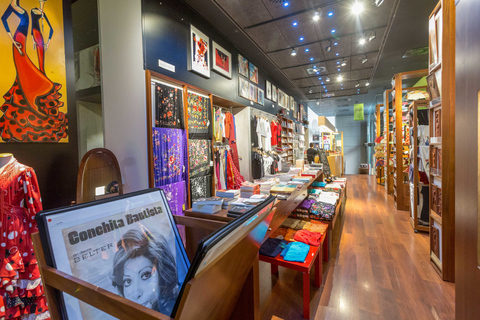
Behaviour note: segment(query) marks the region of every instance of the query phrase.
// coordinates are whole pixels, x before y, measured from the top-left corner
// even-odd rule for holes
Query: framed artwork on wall
[[[281,107],[285,108],[285,101],[284,97],[283,92],[282,90],[278,89],[278,105]]]
[[[254,84],[258,84],[258,68],[251,63],[249,63],[249,69],[250,81],[256,83]]]
[[[257,96],[256,89],[257,89],[256,86],[250,83],[249,84],[249,99],[252,101],[256,102],[256,94]]]
[[[427,76],[427,79],[426,77],[428,88],[427,86],[427,91],[430,97],[430,100],[434,100],[440,97],[440,91],[437,82],[435,73],[431,73],[431,74]]]
[[[272,84],[272,100],[273,102],[277,102],[278,98],[278,94],[276,86]]]
[[[238,65],[239,71],[238,69],[239,74],[247,78],[249,78],[249,65],[248,60],[241,55],[239,53],[238,58]]]
[[[190,25],[190,46],[188,64],[188,70],[194,72],[207,78],[210,78],[210,49],[209,38],[196,28],[192,25]]]
[[[216,43],[217,42],[212,41],[213,66],[213,70],[226,77],[230,79],[232,78],[232,58],[231,54],[222,47]]]
[[[272,86],[271,84],[267,79],[266,84],[266,88],[265,86],[266,93],[265,98],[266,96],[266,99],[272,100]]]
[[[264,90],[263,90],[259,88],[257,89],[258,93],[258,104],[263,105],[264,105],[264,98],[265,100],[264,94]]]
[[[241,77],[239,77],[239,96],[244,98],[246,99],[250,99],[249,86],[249,82],[245,79]]]
[[[290,110],[294,110],[296,111],[294,98],[291,96],[290,99]]]
[[[37,143],[68,143],[68,114],[67,83],[64,29],[64,8],[62,0],[52,0],[47,3],[42,0],[43,10],[35,9],[31,10],[30,4],[35,5],[35,2],[23,2],[15,1],[16,9],[9,5],[10,1],[2,1],[2,9],[1,14],[10,37],[3,29],[0,42],[0,61],[2,61],[2,76],[0,80],[0,96],[5,97],[0,104],[0,142]],[[99,51],[92,47],[89,55],[93,71],[88,78],[91,87],[99,73],[94,73],[95,55]],[[39,44],[34,47],[29,41],[34,41]],[[12,46],[12,40],[17,44]]]

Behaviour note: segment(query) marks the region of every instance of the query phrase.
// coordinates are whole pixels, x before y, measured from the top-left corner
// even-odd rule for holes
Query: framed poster
[[[209,38],[192,25],[190,25],[190,46],[188,64],[188,70],[199,74],[207,78],[210,78],[210,49]]]
[[[430,19],[429,22],[429,53],[430,67],[435,66],[438,62],[437,40],[437,34],[435,16],[434,14]]]
[[[213,66],[213,70],[226,77],[230,79],[232,78],[232,59],[231,54],[222,47],[217,44],[216,42],[212,41]]]
[[[267,79],[265,88],[266,92],[266,96],[265,94],[266,99],[272,100],[272,86],[271,84]]]
[[[296,111],[294,98],[291,96],[290,97],[290,110],[294,110]]]
[[[0,103],[0,142],[39,143],[68,143],[68,119],[66,63],[65,52],[64,11],[63,0],[53,0],[46,2],[41,0],[40,5],[42,11],[34,7],[39,5],[38,1],[2,1],[1,12],[8,34],[4,28],[0,34],[0,61],[2,61],[2,76],[0,80],[0,96],[5,98]],[[89,75],[90,87],[95,83],[95,78],[99,76],[99,71]],[[95,55],[100,52],[92,47],[90,61],[94,65]],[[14,46],[12,40],[16,42]]]
[[[190,265],[189,261],[164,192],[159,189],[149,189],[143,191],[54,210],[44,211],[36,216],[48,264],[61,271],[166,315],[171,314],[183,283],[187,275]],[[94,320],[115,319],[101,311],[66,294],[62,294],[64,311],[69,319],[90,319]],[[143,290],[142,294],[136,294],[135,289],[140,286]]]
[[[277,102],[278,98],[278,94],[276,86],[272,84],[272,100],[273,102]]]
[[[258,104],[263,105],[264,105],[264,98],[265,100],[264,94],[264,90],[263,90],[259,88],[257,89],[258,95]]]
[[[282,90],[278,89],[278,105],[281,107],[285,108],[285,98]]]
[[[245,79],[241,77],[239,77],[239,96],[244,98],[246,99],[250,99],[249,86],[250,85],[248,81]]]
[[[440,97],[440,91],[436,80],[436,76],[435,73],[432,73],[426,77],[428,88],[427,86],[427,91],[430,97],[430,99],[431,101],[436,99]]]
[[[247,78],[249,78],[249,65],[248,60],[243,57],[243,56],[239,54],[238,57],[238,62],[239,74]]]
[[[257,87],[256,86],[250,83],[249,84],[249,99],[252,101],[256,102],[257,90],[256,91]]]
[[[258,84],[258,68],[251,63],[249,61],[249,77],[250,81],[256,83],[254,84]]]

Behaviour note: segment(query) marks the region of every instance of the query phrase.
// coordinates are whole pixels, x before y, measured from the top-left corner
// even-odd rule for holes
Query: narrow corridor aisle
[[[429,237],[427,233],[414,233],[407,211],[397,211],[394,205],[392,196],[387,195],[383,186],[377,185],[374,176],[360,175],[348,175],[347,200],[344,214],[334,233],[334,240],[330,263],[324,265],[324,286],[317,288],[313,285],[313,274],[311,284],[311,307],[312,319],[386,319],[390,320],[401,319],[417,320],[438,319],[454,319],[454,284],[442,281],[431,265],[429,259]],[[270,265],[260,262],[260,288],[262,319],[270,319],[274,316],[287,320],[302,319],[302,275],[297,272],[279,267],[279,276],[270,276]]]

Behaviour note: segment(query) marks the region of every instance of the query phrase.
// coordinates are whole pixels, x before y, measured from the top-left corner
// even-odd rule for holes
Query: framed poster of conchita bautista
[[[40,213],[37,217],[43,246],[48,264],[59,270],[152,309],[167,315],[171,314],[190,265],[166,198],[161,189],[150,189],[113,198]],[[61,303],[68,319],[115,319],[101,311],[68,295],[63,294]]]

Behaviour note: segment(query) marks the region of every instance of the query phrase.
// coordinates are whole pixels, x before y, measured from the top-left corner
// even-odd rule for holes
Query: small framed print
[[[212,41],[213,66],[213,70],[226,77],[230,79],[232,78],[232,59],[231,54],[222,47],[217,44],[216,42]]]
[[[209,37],[208,37],[192,25],[190,25],[190,38],[188,66],[188,70],[199,74],[207,78],[210,78],[210,50]]]
[[[258,84],[258,68],[251,63],[249,62],[249,76],[250,81],[256,83],[254,84]]]
[[[238,69],[239,74],[247,78],[249,78],[249,65],[248,60],[241,55],[239,53],[238,58],[238,65],[239,71]]]
[[[427,91],[430,97],[431,102],[432,101],[440,97],[440,92],[436,78],[436,77],[435,73],[431,73],[431,74],[427,76],[427,79],[426,77],[428,88],[427,86]]]
[[[245,79],[241,77],[239,77],[239,96],[244,98],[246,99],[250,99],[250,95],[249,91],[250,89],[249,82]]]
[[[278,95],[276,86],[272,84],[272,100],[273,102],[277,102]]]
[[[266,92],[266,96],[265,94],[266,99],[272,100],[272,86],[271,84],[267,79],[265,88]]]
[[[250,83],[249,84],[249,99],[252,101],[256,102],[256,97],[257,95],[256,88],[257,90],[256,86]]]
[[[257,103],[261,105],[264,105],[265,101],[263,100],[265,99],[264,94],[264,90],[263,90],[259,88],[257,89],[258,95],[258,99]]]
[[[285,108],[285,102],[284,95],[282,90],[278,89],[278,104],[280,107]]]

